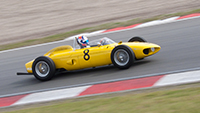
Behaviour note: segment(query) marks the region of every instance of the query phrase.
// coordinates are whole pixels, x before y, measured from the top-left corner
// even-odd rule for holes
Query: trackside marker
[[[154,76],[145,78],[141,78],[129,80],[120,81],[108,83],[101,84],[97,84],[90,87],[78,95],[79,96],[95,94],[104,93],[120,91],[127,90],[142,88],[150,87],[154,85],[154,83],[164,76],[165,75],[162,75],[158,76]]]
[[[89,87],[91,86],[81,86],[83,87],[78,87],[63,89],[50,91],[42,92],[35,93],[28,95],[25,97],[21,99],[12,105],[19,105],[31,103],[42,102],[55,100],[69,98],[75,97],[79,94],[85,90]]]
[[[187,16],[182,16],[176,19],[177,20],[189,18],[194,17],[200,16],[200,13],[193,13],[195,14],[185,15]]]
[[[173,85],[180,84],[189,83],[196,82],[200,81],[200,70],[196,70],[198,71],[193,71],[181,73],[170,74],[165,76],[156,82],[154,86],[162,86]]]
[[[115,31],[128,29],[133,28],[141,24],[139,23],[140,24],[136,24],[124,27],[119,27],[111,29],[106,30],[101,33],[103,33]]]
[[[24,95],[20,95],[16,96],[6,97],[0,98],[0,107],[4,107],[9,106],[13,104],[22,98],[30,94],[26,94]]]

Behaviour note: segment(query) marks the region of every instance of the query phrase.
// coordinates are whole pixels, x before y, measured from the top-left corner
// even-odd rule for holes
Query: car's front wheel
[[[111,60],[115,67],[117,67],[121,69],[126,69],[130,67],[133,63],[135,58],[135,56],[131,48],[125,45],[120,45],[116,47],[112,50],[111,55]]]
[[[36,58],[34,62],[33,61],[32,70],[35,77],[36,78],[41,81],[46,81],[52,79],[53,75],[54,77],[55,71],[55,64],[54,64],[53,60],[48,57],[44,56],[39,56],[41,57]]]

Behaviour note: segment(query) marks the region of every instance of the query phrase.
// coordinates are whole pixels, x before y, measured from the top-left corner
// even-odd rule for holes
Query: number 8
[[[89,50],[87,49],[83,51],[84,55],[83,57],[86,61],[90,59],[90,57],[88,53],[89,53]]]

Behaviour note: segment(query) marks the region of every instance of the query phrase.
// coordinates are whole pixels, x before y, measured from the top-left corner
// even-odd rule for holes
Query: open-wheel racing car
[[[138,37],[134,37],[129,40],[128,42],[124,42],[120,41],[121,42],[117,43],[112,40],[108,38],[104,37],[104,38],[94,40],[90,42],[90,46],[85,48],[81,48],[77,43],[77,39],[75,38],[74,40],[73,47],[69,45],[60,46],[53,49],[49,51],[45,54],[25,64],[26,69],[28,73],[17,73],[17,75],[33,74],[38,80],[42,81],[46,81],[52,79],[57,72],[68,71],[77,70],[87,68],[100,66],[113,64],[116,67],[120,69],[126,69],[130,67],[134,62],[135,60],[142,59],[145,57],[152,55],[158,52],[161,48],[159,45],[151,43],[146,42],[143,38]]]

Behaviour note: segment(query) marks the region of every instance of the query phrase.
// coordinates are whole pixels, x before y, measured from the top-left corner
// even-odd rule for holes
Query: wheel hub
[[[50,71],[49,65],[45,62],[43,61],[39,61],[36,65],[35,69],[37,74],[41,77],[43,77],[47,76]]]
[[[120,49],[116,51],[114,57],[115,55],[114,59],[117,64],[122,66],[127,64],[129,60],[129,56],[127,52],[125,50],[121,49]]]

